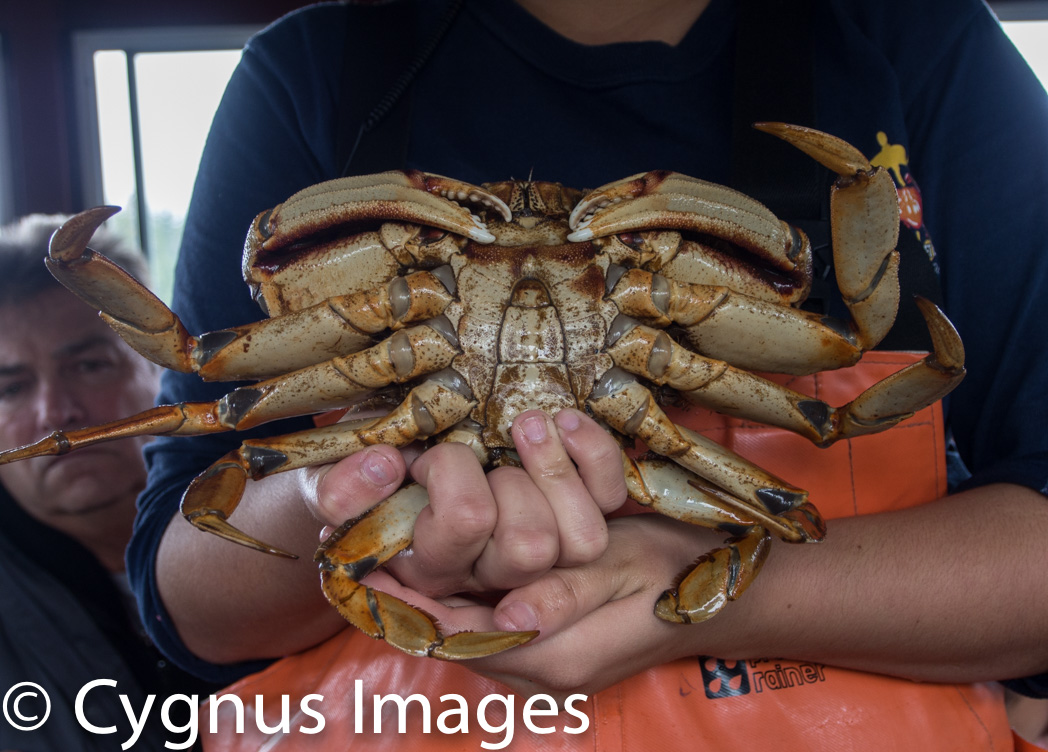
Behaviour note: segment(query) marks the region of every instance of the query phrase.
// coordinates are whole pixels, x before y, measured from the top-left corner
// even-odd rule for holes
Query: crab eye
[[[273,213],[273,209],[270,209],[263,214],[259,219],[257,226],[259,234],[261,235],[263,239],[268,239],[274,234],[275,230],[271,223],[271,218]]]
[[[642,234],[638,232],[630,232],[626,233],[620,233],[617,237],[626,245],[634,249],[639,251],[644,249],[645,242]]]
[[[419,233],[418,238],[420,245],[430,245],[439,242],[448,236],[449,232],[437,228],[423,227]]]

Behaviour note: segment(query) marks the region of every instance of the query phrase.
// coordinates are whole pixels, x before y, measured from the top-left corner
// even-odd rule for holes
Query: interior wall
[[[94,29],[208,25],[265,25],[307,2],[293,0],[171,0],[144,3],[140,0],[5,0],[0,3],[0,34],[6,74],[6,109],[10,117],[9,129],[11,164],[6,166],[11,178],[11,211],[15,216],[31,212],[72,212],[82,209],[77,166],[73,77],[71,58],[72,32]]]

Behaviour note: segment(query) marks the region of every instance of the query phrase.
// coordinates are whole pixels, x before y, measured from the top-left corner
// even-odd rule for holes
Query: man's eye
[[[112,361],[100,359],[91,359],[76,362],[73,366],[73,370],[78,373],[85,374],[92,374],[110,370],[114,367]]]
[[[0,384],[0,401],[12,401],[27,390],[27,383],[20,381],[13,381]]]

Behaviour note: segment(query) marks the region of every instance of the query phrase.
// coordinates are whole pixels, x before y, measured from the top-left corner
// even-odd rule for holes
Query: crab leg
[[[208,333],[196,339],[191,354],[193,358],[192,367],[204,380],[241,380],[266,378],[356,352],[374,343],[373,335],[388,329],[398,330],[409,324],[420,322],[440,316],[453,298],[445,285],[433,272],[422,271],[394,279],[390,284],[352,294],[334,297],[309,308],[235,328]],[[278,360],[273,353],[281,353]]]
[[[228,427],[243,430],[276,419],[350,406],[379,388],[395,383],[401,383],[446,368],[458,353],[454,331],[446,318],[440,317],[425,324],[401,330],[371,348],[252,385],[238,388],[215,403],[217,417]]]
[[[950,323],[934,304],[919,298],[917,302],[927,322],[935,350],[922,360],[873,385],[849,404],[838,408],[717,360],[698,355],[675,343],[665,332],[641,325],[625,317],[616,318],[609,337],[614,342],[607,351],[619,367],[660,384],[666,384],[680,391],[692,401],[714,410],[791,430],[824,447],[838,440],[884,430],[936,401],[953,389],[964,376],[964,351],[959,337]]]
[[[728,601],[737,599],[757,575],[770,549],[770,534],[760,523],[767,518],[766,514],[700,481],[681,467],[664,460],[645,459],[633,460],[623,454],[627,488],[630,498],[666,516],[686,522],[724,531],[733,535],[726,545],[702,556],[693,569],[675,588],[666,591],[657,602],[655,610],[658,617],[671,622],[692,623],[706,620],[719,611]]]
[[[850,403],[836,411],[835,434],[827,438],[824,443],[883,430],[910,416],[915,412],[943,398],[959,384],[965,376],[963,344],[953,325],[932,302],[918,297],[916,302],[928,325],[933,342],[933,352],[923,359],[895,373],[866,390]]]
[[[55,277],[95,309],[128,344],[154,363],[179,372],[198,372],[205,380],[237,380],[266,378],[356,351],[373,343],[372,335],[388,328],[397,328],[440,315],[452,298],[444,282],[430,272],[417,272],[373,289],[333,298],[313,307],[256,323],[193,337],[188,333],[178,318],[165,304],[121,268],[86,246],[98,226],[118,210],[112,207],[98,207],[71,218],[52,237],[47,265]],[[280,359],[273,358],[273,352],[280,352]]]
[[[709,483],[669,460],[644,458],[634,460],[624,453],[623,460],[628,493],[633,500],[666,516],[688,523],[723,531],[736,536],[745,534],[748,528],[756,526],[778,532],[783,539],[792,542],[812,542],[823,537],[822,520],[817,518],[811,504],[805,503],[779,514],[770,512],[763,507],[742,500]],[[797,536],[796,531],[801,528],[810,528],[809,532]]]
[[[379,444],[403,446],[417,439],[423,439],[448,428],[467,416],[475,403],[464,380],[448,368],[411,390],[400,405],[387,415],[364,424],[342,423],[271,438],[245,441],[237,450],[231,451],[194,479],[183,496],[181,510],[186,519],[197,527],[237,543],[265,552],[295,558],[291,554],[264,543],[240,531],[226,521],[239,504],[248,479],[257,480],[279,472],[338,461],[368,446]]]
[[[34,444],[0,453],[0,465],[31,457],[62,454],[97,443],[141,435],[173,435],[186,436],[247,429],[273,420],[349,406],[381,387],[403,382],[446,368],[458,352],[450,323],[442,317],[427,324],[402,330],[369,349],[248,386],[238,388],[216,401],[205,403],[185,403],[156,407],[133,416],[98,426],[70,431],[57,431]]]
[[[194,435],[231,430],[215,421],[213,403],[182,403],[177,405],[159,406],[126,418],[95,426],[69,431],[56,431],[32,444],[0,452],[0,465],[40,456],[61,455],[77,449],[98,443],[140,436],[175,436]]]
[[[666,333],[620,317],[612,330],[612,335],[619,335],[608,351],[618,367],[659,384],[667,384],[679,390],[692,401],[719,412],[793,430],[816,443],[822,441],[827,428],[827,405],[724,362],[697,354],[677,344]]]
[[[857,342],[857,331],[847,323],[736,292],[724,286],[681,283],[647,270],[609,268],[608,283],[612,287],[608,295],[623,314],[661,328],[674,324],[683,326],[688,340],[697,351],[740,368],[792,374],[805,374],[853,365],[863,353]]]
[[[320,564],[323,589],[330,602],[348,621],[371,637],[384,640],[393,647],[413,655],[457,660],[493,654],[525,643],[537,636],[538,632],[462,632],[448,636],[442,634],[432,617],[395,597],[363,585],[359,581],[410,545],[417,516],[428,504],[428,496],[424,488],[415,483],[401,489],[360,517],[343,524],[322,543],[316,553],[315,560]]]
[[[695,432],[673,423],[660,408],[649,390],[620,368],[614,366],[602,376],[586,402],[594,414],[622,433],[642,439],[653,452],[669,458],[723,490],[746,507],[771,513],[761,523],[785,540],[796,541],[815,540],[821,537],[820,532],[791,520],[783,520],[782,514],[807,504],[807,493],[775,476],[727,449]]]

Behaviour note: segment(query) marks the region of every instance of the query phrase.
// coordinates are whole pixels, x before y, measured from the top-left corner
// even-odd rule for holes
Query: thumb
[[[387,445],[375,445],[367,448],[335,463],[312,468],[302,475],[303,491],[307,506],[317,518],[326,524],[336,526],[363,513],[398,489],[406,476],[405,462],[399,451]]]
[[[655,601],[682,570],[707,543],[708,531],[657,515],[639,514],[611,520],[609,524],[609,547],[599,559],[572,567],[553,568],[535,580],[507,593],[495,608],[493,619],[497,629],[512,631],[540,630],[540,636],[536,642],[564,630],[615,603],[621,606],[629,602],[653,620]]]
[[[564,630],[610,601],[621,596],[624,583],[613,569],[584,564],[576,567],[551,569],[535,581],[511,591],[497,605],[493,615],[495,628],[506,631],[539,631],[542,639]]]

